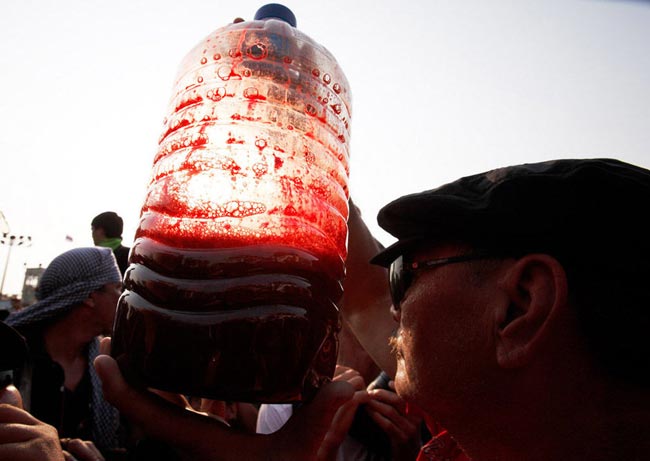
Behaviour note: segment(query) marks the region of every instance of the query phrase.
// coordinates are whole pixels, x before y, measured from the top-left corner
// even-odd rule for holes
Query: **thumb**
[[[179,407],[153,393],[131,387],[124,379],[116,361],[108,355],[99,355],[94,362],[98,375],[102,381],[104,395],[107,401],[116,407],[120,413],[154,439],[162,440],[175,449],[185,459],[191,459],[195,461],[212,460],[231,460],[238,459],[263,460],[270,449],[268,443],[270,439],[265,436],[256,436],[233,431],[217,420]],[[228,447],[233,453],[224,454],[224,447]]]
[[[152,437],[167,440],[173,439],[175,445],[182,446],[193,443],[192,428],[196,424],[201,425],[203,421],[193,421],[192,417],[197,415],[183,409],[152,393],[132,387],[125,381],[117,363],[113,358],[107,355],[98,355],[94,362],[97,373],[102,382],[102,386],[105,399],[119,410],[122,415],[141,428]]]

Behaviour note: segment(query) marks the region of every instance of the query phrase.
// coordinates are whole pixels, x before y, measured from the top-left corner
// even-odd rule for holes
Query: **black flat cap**
[[[650,171],[627,163],[612,159],[562,159],[507,167],[465,177],[435,189],[401,197],[382,208],[377,216],[379,225],[399,240],[373,258],[373,264],[389,266],[398,256],[422,243],[453,241],[465,242],[478,246],[508,250],[544,251],[564,253],[595,254],[618,247],[648,257],[650,234],[647,214],[650,204]]]

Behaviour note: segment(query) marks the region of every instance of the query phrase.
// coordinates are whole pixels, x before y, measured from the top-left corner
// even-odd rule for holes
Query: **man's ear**
[[[567,301],[567,285],[566,274],[561,264],[554,257],[544,254],[529,254],[517,260],[504,276],[501,282],[509,302],[503,304],[498,316],[496,353],[499,365],[504,368],[516,368],[528,364],[537,352],[541,344],[548,337],[548,328],[557,313],[563,309]]]
[[[88,296],[83,302],[82,300],[82,304],[91,308],[95,306],[94,292],[93,292],[88,295]]]

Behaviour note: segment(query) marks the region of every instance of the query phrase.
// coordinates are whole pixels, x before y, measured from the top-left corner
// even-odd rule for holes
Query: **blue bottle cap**
[[[254,17],[255,20],[260,20],[272,18],[282,20],[294,27],[298,26],[297,25],[296,17],[290,9],[281,4],[271,3],[272,4],[267,4],[258,9]]]

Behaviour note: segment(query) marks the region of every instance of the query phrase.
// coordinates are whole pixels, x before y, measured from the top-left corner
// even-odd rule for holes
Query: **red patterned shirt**
[[[471,461],[471,459],[465,454],[457,443],[446,430],[441,429],[441,432],[436,431],[437,433],[429,442],[422,447],[416,461]]]

